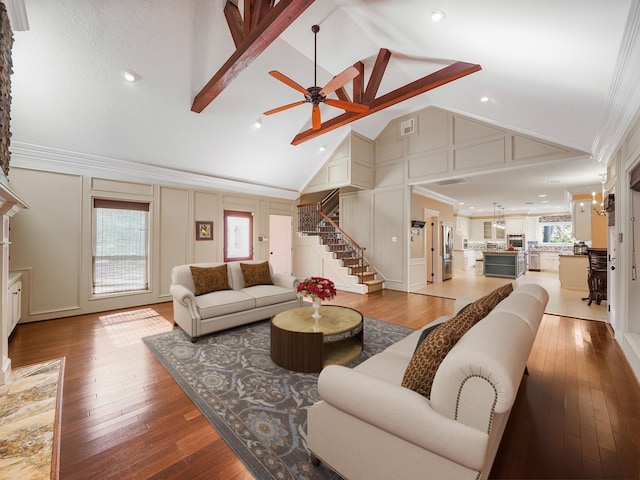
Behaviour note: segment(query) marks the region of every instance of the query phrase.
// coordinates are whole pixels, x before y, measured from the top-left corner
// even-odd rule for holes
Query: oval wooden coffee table
[[[319,310],[322,316],[317,322],[311,317],[314,311],[313,307],[305,307],[293,309],[278,314],[271,318],[271,358],[277,365],[290,370],[301,372],[320,372],[324,366],[331,364],[347,364],[359,356],[363,348],[363,318],[361,313],[348,307],[322,305]]]

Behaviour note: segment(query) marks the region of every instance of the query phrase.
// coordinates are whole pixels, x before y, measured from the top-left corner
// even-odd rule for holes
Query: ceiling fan
[[[329,95],[342,87],[348,82],[358,76],[359,72],[355,67],[351,66],[346,69],[327,83],[324,87],[317,86],[317,34],[320,29],[319,25],[313,25],[311,29],[314,34],[314,86],[307,88],[306,89],[290,78],[283,74],[277,71],[270,71],[269,74],[278,80],[291,87],[303,94],[305,99],[264,112],[265,115],[270,115],[276,113],[307,103],[312,103],[312,129],[316,130],[320,129],[321,125],[320,103],[322,103],[351,112],[364,113],[370,110],[368,106],[351,102],[326,98]]]

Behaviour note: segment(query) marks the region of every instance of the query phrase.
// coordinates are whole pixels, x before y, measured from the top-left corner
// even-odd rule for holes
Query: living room
[[[333,187],[355,187],[341,197],[341,220],[366,250],[388,289],[379,299],[400,302],[403,312],[415,307],[410,300],[396,300],[396,293],[406,296],[419,268],[411,264],[409,220],[412,216],[413,184],[439,177],[430,171],[438,154],[453,157],[457,147],[452,139],[438,143],[437,155],[428,155],[435,135],[422,136],[452,124],[463,125],[458,133],[481,127],[485,134],[468,141],[479,163],[464,168],[475,173],[492,171],[505,162],[505,156],[488,165],[481,149],[489,138],[509,146],[530,136],[498,119],[488,123],[476,110],[469,115],[453,102],[451,109],[407,103],[408,111],[381,111],[382,125],[370,136],[353,131],[330,131],[313,142],[292,147],[289,143],[295,132],[309,121],[309,111],[289,112],[282,131],[258,142],[254,127],[244,127],[228,138],[218,137],[223,123],[233,123],[239,103],[252,103],[252,78],[261,76],[261,100],[252,108],[251,121],[261,118],[263,136],[273,117],[261,117],[261,113],[292,94],[266,74],[272,67],[288,73],[314,68],[307,55],[292,53],[284,42],[274,44],[271,54],[283,61],[270,63],[259,57],[236,82],[237,94],[224,93],[199,117],[189,111],[191,99],[214,72],[182,52],[193,36],[166,39],[166,21],[174,18],[180,31],[212,24],[227,29],[221,5],[185,7],[164,5],[152,12],[133,2],[123,2],[124,9],[105,10],[96,3],[80,9],[83,22],[75,21],[72,1],[64,14],[49,4],[25,1],[31,31],[15,32],[11,163],[7,185],[29,206],[11,217],[10,271],[22,274],[22,319],[2,354],[16,366],[58,350],[49,338],[30,343],[35,326],[73,340],[59,342],[69,359],[67,375],[85,375],[89,372],[71,362],[100,357],[97,369],[108,369],[109,359],[98,350],[85,350],[76,358],[71,350],[86,342],[107,342],[108,337],[87,333],[93,329],[100,330],[100,312],[149,306],[170,325],[170,272],[174,265],[222,260],[224,253],[224,210],[253,212],[255,259],[268,259],[271,249],[270,215],[290,216],[296,224],[298,198],[305,193]],[[618,267],[611,276],[618,288],[610,303],[615,306],[615,340],[638,376],[640,321],[632,317],[640,302],[632,275],[633,209],[640,201],[626,186],[637,163],[637,96],[628,95],[626,104],[635,107],[633,112],[610,111],[611,122],[599,132],[606,136],[595,150],[613,153],[604,159],[609,179],[607,187],[616,193],[616,223],[612,236],[625,239],[617,245]],[[92,291],[94,199],[147,202],[151,217],[149,290],[131,295],[95,296]],[[113,40],[123,52],[140,39],[107,34],[128,15],[147,19],[147,34],[163,46],[171,64],[140,71],[137,83],[127,84],[116,78],[117,101],[93,85],[112,74],[96,52]],[[303,254],[310,239],[293,235],[292,273],[299,277],[331,273],[319,258]],[[105,405],[105,416],[113,415],[113,437],[107,438],[95,433],[74,433],[77,446],[88,436],[95,435],[91,448],[117,448],[117,427],[133,420],[120,418]],[[139,343],[134,357],[162,379],[155,394],[180,395]],[[331,2],[303,15],[294,30],[311,45],[310,18],[333,8],[348,9],[343,2]],[[345,293],[345,302],[378,319],[398,319],[394,307],[365,307],[362,300]],[[209,436],[211,428],[184,399],[173,399],[180,407],[174,415],[194,419],[195,429]],[[137,100],[147,87],[163,94],[163,81],[177,91],[160,110],[156,99]],[[416,305],[431,318],[451,311],[452,303],[442,299]],[[410,139],[397,140],[398,127],[409,118],[417,119],[418,126],[429,126]],[[88,50],[92,61],[67,73],[59,71],[76,57],[72,46]],[[592,151],[589,142],[565,142],[567,160]],[[628,16],[615,15],[616,26],[638,23],[637,5],[625,2]],[[221,65],[233,48],[230,37],[219,51],[209,52],[211,65]],[[430,199],[429,209],[443,211],[443,219],[454,221],[452,205],[443,201]],[[196,240],[195,226],[198,221],[212,222],[211,240]],[[113,349],[115,371],[126,371],[127,348]],[[185,153],[194,150],[218,169],[212,175]],[[222,441],[207,443],[210,449],[201,455],[232,455]],[[241,466],[230,462],[218,478],[248,475]],[[325,65],[326,71],[338,71],[365,55],[355,48],[347,64]],[[632,80],[637,65],[628,51],[629,62],[620,71]],[[323,25],[318,35],[319,45],[338,34]],[[558,145],[543,134],[535,141],[547,149]],[[90,472],[91,455],[87,453],[79,471]],[[242,162],[247,177],[240,177],[231,166]],[[637,37],[627,38],[630,52],[637,52]],[[171,70],[189,72],[174,84]],[[158,58],[164,56],[149,50],[135,55]],[[64,94],[78,93],[77,103],[62,99]],[[154,400],[149,407],[167,411],[169,407]],[[460,175],[462,171],[447,171],[445,177]],[[184,442],[200,442],[195,433]],[[115,374],[106,384],[123,381]],[[215,135],[213,145],[200,139]],[[141,438],[134,448],[145,449]],[[82,23],[93,16],[97,24]],[[263,92],[278,91],[272,98]],[[317,152],[325,144],[327,153]],[[146,457],[151,463],[163,460]]]

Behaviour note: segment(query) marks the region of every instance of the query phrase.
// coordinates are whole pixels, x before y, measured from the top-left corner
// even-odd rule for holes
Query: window
[[[542,243],[554,243],[558,244],[573,243],[574,240],[571,223],[552,223],[550,224],[543,224],[541,227],[542,231],[541,233]]]
[[[96,295],[127,292],[143,291],[149,289],[149,203],[134,202],[93,198],[93,219],[94,223],[93,236],[93,278],[92,293]]]
[[[232,211],[224,210],[224,261],[253,260],[253,216],[252,212]]]

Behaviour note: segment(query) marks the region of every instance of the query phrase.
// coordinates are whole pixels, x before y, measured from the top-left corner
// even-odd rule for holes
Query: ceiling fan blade
[[[365,113],[369,111],[369,107],[365,105],[349,102],[339,100],[329,99],[325,99],[324,102],[328,105],[348,111],[352,112],[361,113]]]
[[[279,80],[285,84],[298,91],[305,95],[309,93],[306,89],[293,80],[287,76],[279,72],[274,70],[269,72],[270,75]]]
[[[313,105],[312,110],[312,130],[316,130],[320,129],[321,125],[321,118],[319,105]]]
[[[326,96],[330,94],[341,87],[354,78],[358,76],[359,72],[355,67],[351,66],[346,69],[326,84],[323,88],[320,93]]]
[[[307,100],[301,100],[303,101],[299,101],[289,104],[267,111],[262,114],[266,115],[269,115],[283,111],[303,104],[308,102],[305,101]]]

